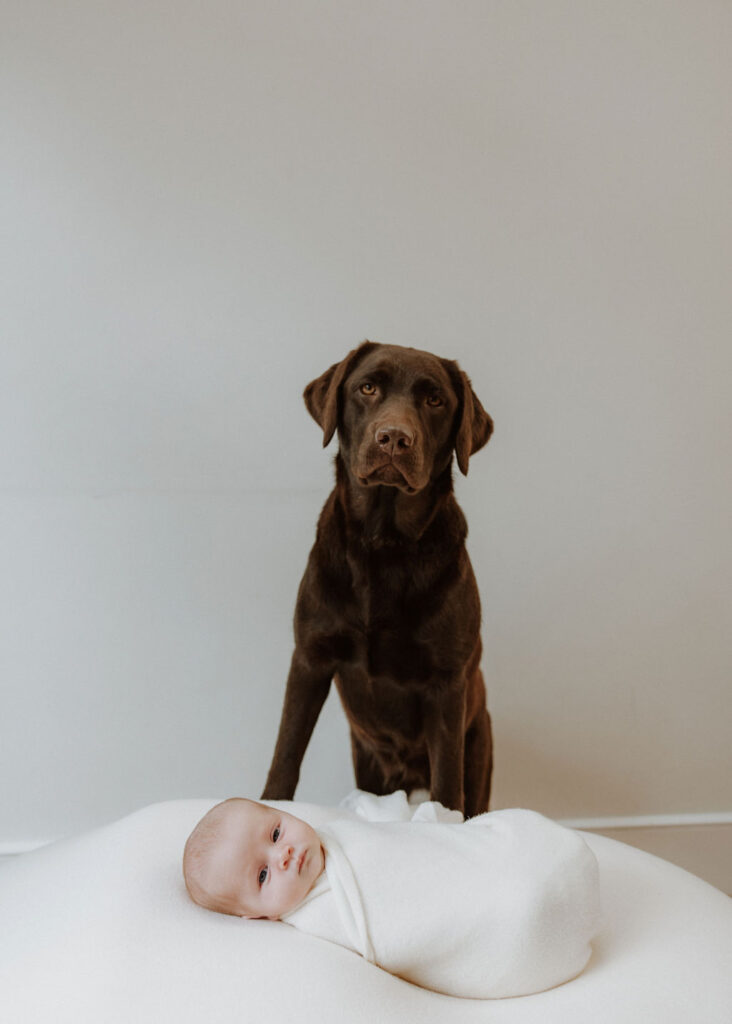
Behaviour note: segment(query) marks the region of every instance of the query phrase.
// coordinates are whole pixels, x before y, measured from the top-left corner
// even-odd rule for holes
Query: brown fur
[[[357,787],[378,794],[426,787],[434,799],[473,816],[488,807],[492,761],[491,729],[481,669],[480,601],[466,546],[467,522],[452,493],[452,451],[462,472],[467,475],[469,457],[486,444],[494,426],[457,363],[415,349],[365,342],[307,386],[303,397],[310,413],[323,430],[324,447],[337,430],[336,484],[320,515],[315,542],[298,593],[294,620],[295,644],[275,751],[262,798],[292,799],[297,785],[301,761],[333,679],[350,725],[353,761]]]

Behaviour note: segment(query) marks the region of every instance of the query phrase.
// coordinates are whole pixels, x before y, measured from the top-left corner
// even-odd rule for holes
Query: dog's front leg
[[[430,797],[448,808],[464,812],[464,782],[463,777],[465,730],[465,688],[461,680],[440,688],[439,692],[430,696],[425,711],[425,726],[430,767]]]
[[[332,677],[332,668],[321,665],[311,666],[296,646],[291,662],[276,745],[266,783],[261,798],[267,800],[292,799],[298,783],[301,763],[318,717],[329,691]]]

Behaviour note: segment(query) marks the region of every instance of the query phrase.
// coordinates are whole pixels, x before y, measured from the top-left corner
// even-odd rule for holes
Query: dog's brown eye
[[[372,383],[368,382],[362,384],[360,388],[361,393],[368,396],[375,394],[377,388]]]
[[[427,404],[433,407],[437,407],[442,406],[443,402],[440,396],[436,394],[434,394],[427,399]]]

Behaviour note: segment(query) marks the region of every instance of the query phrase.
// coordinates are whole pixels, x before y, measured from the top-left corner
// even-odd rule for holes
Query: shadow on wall
[[[598,803],[604,808],[627,808],[633,801],[631,790],[633,783],[629,773],[622,770],[622,751],[618,751],[618,759],[606,765],[606,770],[599,771],[596,765],[577,757],[576,748],[565,750],[555,748],[549,753],[545,747],[529,742],[526,729],[519,733],[501,719],[501,715],[493,712],[494,753],[494,786],[490,810],[508,807],[525,806],[554,818],[596,817]],[[547,794],[548,785],[557,798]],[[568,804],[573,810],[568,814]]]

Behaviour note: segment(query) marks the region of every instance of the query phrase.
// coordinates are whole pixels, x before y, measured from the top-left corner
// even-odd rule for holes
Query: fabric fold
[[[426,820],[362,821],[351,814],[327,823],[319,831],[326,850],[327,891],[287,917],[287,922],[328,938],[338,929],[341,943],[393,974],[422,987],[452,995],[473,998],[493,998],[522,995],[549,989],[579,974],[591,956],[590,941],[599,924],[598,874],[596,860],[580,835],[531,811],[514,809],[486,813],[461,824],[440,822],[434,809],[425,808]]]

